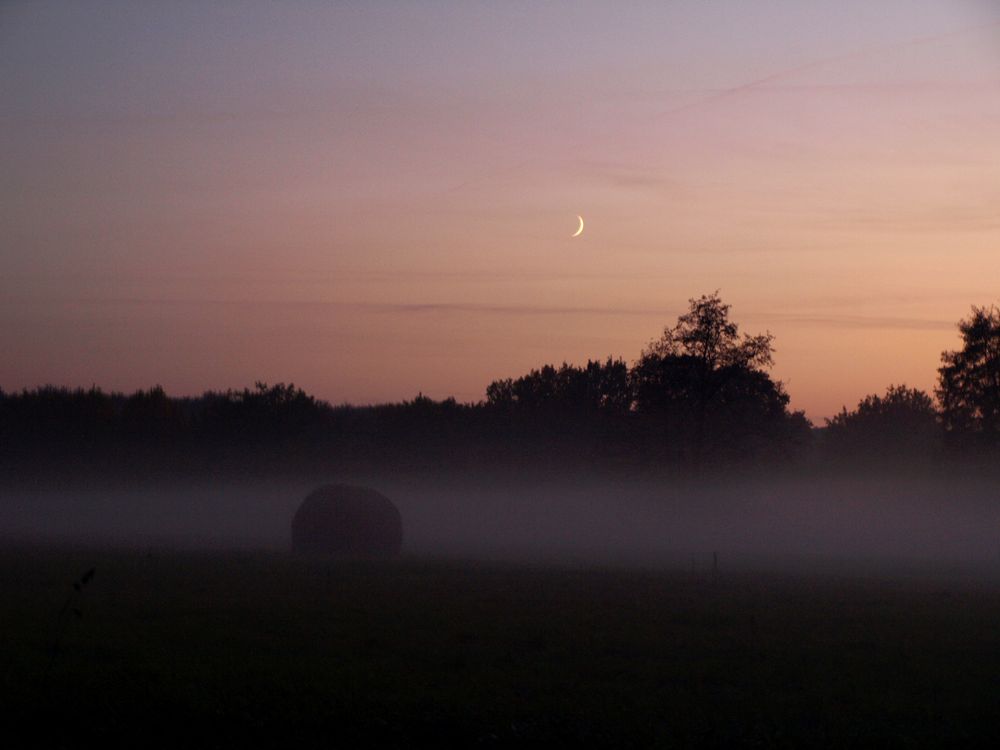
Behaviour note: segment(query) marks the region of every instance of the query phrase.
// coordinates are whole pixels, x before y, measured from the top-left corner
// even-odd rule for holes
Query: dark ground
[[[571,568],[407,559],[394,563],[303,560],[276,553],[188,553],[117,549],[46,550],[10,544],[0,551],[0,707],[5,735],[27,738],[16,746],[272,746],[279,742],[312,747],[448,745],[762,746],[984,746],[1000,740],[1000,579],[973,581],[957,574],[864,576],[855,572],[721,571],[716,582],[709,571]],[[93,565],[97,576],[78,594],[72,582]],[[60,633],[59,614],[69,594],[70,612]]]

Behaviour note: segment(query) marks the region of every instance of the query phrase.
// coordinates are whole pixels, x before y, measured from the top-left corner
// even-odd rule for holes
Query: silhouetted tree
[[[787,393],[763,371],[773,362],[772,334],[740,336],[737,324],[729,320],[730,305],[724,303],[716,293],[689,300],[689,311],[679,317],[676,326],[665,328],[661,337],[646,348],[632,370],[632,384],[636,410],[641,414],[654,417],[661,427],[661,437],[671,444],[674,458],[687,457],[697,469],[704,460],[709,437],[716,450],[733,443],[735,434],[754,432],[761,434],[786,416]]]
[[[146,436],[167,438],[176,435],[183,426],[181,412],[177,400],[169,398],[161,386],[157,385],[147,391],[139,390],[125,399],[121,411],[122,428],[129,438]]]
[[[935,453],[939,443],[940,429],[937,412],[930,396],[919,389],[890,385],[884,396],[870,395],[861,400],[855,410],[848,412],[845,406],[833,419],[827,419],[827,445],[835,455],[870,462],[878,462],[895,459],[927,459]]]
[[[575,367],[564,362],[558,369],[551,365],[546,365],[514,380],[508,379],[495,381],[486,388],[487,404],[497,408],[540,408],[568,412],[582,412],[604,410],[623,412],[628,410],[631,401],[628,382],[628,368],[623,360],[609,358],[604,362],[589,360],[584,367]]]
[[[948,435],[961,444],[973,443],[993,447],[1000,443],[1000,310],[996,306],[974,307],[970,317],[960,321],[958,325],[963,341],[963,349],[941,353],[942,367],[938,370],[939,382],[936,394],[941,405],[942,420]]]
[[[507,455],[520,453],[547,461],[568,459],[589,460],[606,455],[625,436],[624,422],[631,405],[627,365],[622,360],[609,357],[605,361],[589,360],[583,368],[565,363],[558,367],[546,365],[518,378],[494,381],[487,388],[483,429],[504,443],[497,448]]]

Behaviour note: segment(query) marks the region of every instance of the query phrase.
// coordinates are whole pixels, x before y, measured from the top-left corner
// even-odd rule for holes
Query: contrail
[[[915,38],[899,42],[872,46],[853,52],[821,59],[779,71],[758,79],[729,88],[720,90],[714,95],[667,110],[656,115],[657,118],[679,113],[729,97],[753,89],[762,87],[771,82],[832,64],[860,59],[883,52],[935,43],[977,31],[1000,26],[1000,19],[986,24],[974,26],[940,34]]]
[[[1000,19],[986,23],[963,28],[939,34],[913,38],[898,42],[870,46],[856,51],[809,62],[775,72],[763,77],[746,82],[730,88],[716,89],[712,95],[663,111],[653,116],[654,120],[679,114],[735,96],[748,91],[764,87],[769,83],[832,64],[859,59],[884,52],[935,43],[991,28],[1000,27]],[[501,168],[467,180],[444,191],[443,195],[452,194],[469,186],[495,177],[513,172],[535,163],[537,159],[526,159],[513,165]],[[575,150],[585,146],[594,139],[588,139],[571,144],[571,148]]]

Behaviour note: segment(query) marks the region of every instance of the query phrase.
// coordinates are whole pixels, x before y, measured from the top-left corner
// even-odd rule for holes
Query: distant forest
[[[127,479],[393,472],[460,472],[596,470],[702,477],[733,471],[820,470],[824,467],[898,470],[900,466],[993,466],[1000,457],[1000,309],[973,307],[970,318],[958,322],[962,348],[943,353],[934,395],[900,385],[866,397],[852,410],[845,409],[821,426],[813,426],[801,412],[791,411],[785,387],[770,376],[773,336],[741,334],[717,293],[690,300],[690,308],[631,364],[619,359],[590,360],[584,365],[545,365],[518,378],[493,381],[478,404],[433,400],[420,394],[411,401],[368,406],[330,405],[291,385],[257,383],[254,388],[206,393],[199,397],[172,397],[158,387],[126,394],[50,387],[0,394],[0,471],[7,482],[66,481],[103,477]]]

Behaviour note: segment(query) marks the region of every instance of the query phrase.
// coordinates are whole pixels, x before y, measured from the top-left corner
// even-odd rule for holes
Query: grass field
[[[723,572],[717,580],[688,571],[564,568],[407,559],[394,563],[313,561],[266,553],[189,553],[83,549],[58,551],[10,547],[0,552],[0,701],[5,732],[38,746],[244,746],[283,743],[319,747],[447,745],[763,746],[844,746],[870,741],[892,746],[984,745],[1000,738],[1000,588],[995,584],[899,577]],[[92,565],[97,576],[77,595],[70,584]],[[70,594],[70,615],[60,636],[56,619]]]

